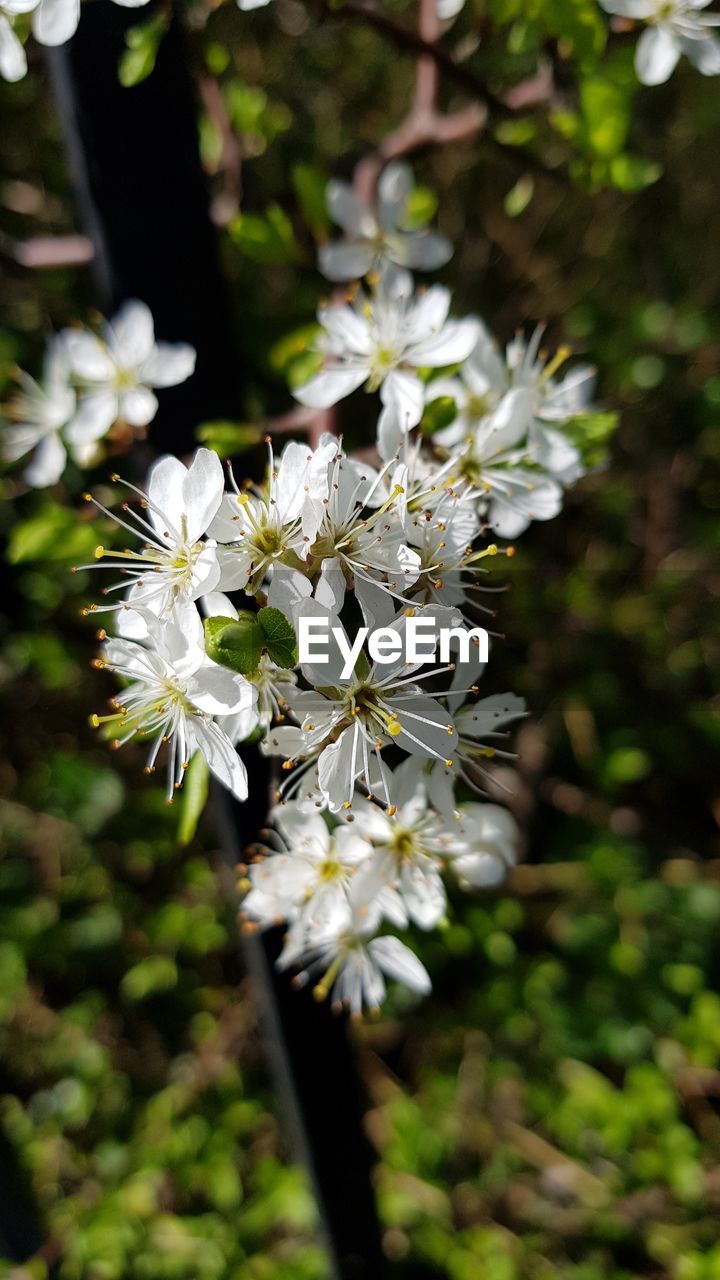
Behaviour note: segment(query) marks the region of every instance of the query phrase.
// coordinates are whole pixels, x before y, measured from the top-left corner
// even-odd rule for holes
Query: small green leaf
[[[126,50],[121,56],[118,69],[118,78],[123,87],[131,87],[144,81],[153,71],[160,43],[167,30],[168,22],[167,16],[161,13],[142,23],[138,24],[127,31],[125,36]]]
[[[620,190],[626,192],[632,192],[641,190],[657,181],[663,175],[661,166],[647,159],[642,157],[625,153],[612,158],[610,165],[610,175],[612,184]]]
[[[134,1002],[142,1001],[149,996],[170,990],[176,986],[178,978],[177,966],[171,957],[163,955],[147,956],[127,971],[120,983],[122,994],[128,999]]]
[[[271,204],[263,214],[244,213],[237,216],[228,228],[231,236],[240,247],[245,256],[256,262],[267,264],[280,264],[295,261],[298,255],[292,224],[278,204]]]
[[[209,772],[205,758],[198,750],[192,757],[185,773],[184,784],[179,797],[178,843],[182,846],[188,845],[194,836],[207,799],[208,792]]]
[[[402,219],[403,226],[409,230],[413,230],[424,227],[432,220],[436,213],[438,204],[438,199],[434,192],[425,186],[417,186],[409,193]]]
[[[204,423],[197,428],[195,434],[198,441],[224,458],[237,455],[247,451],[260,442],[263,433],[260,428],[252,424],[245,424],[222,420]]]
[[[608,443],[619,423],[619,413],[611,411],[599,411],[579,415],[565,423],[562,428],[563,432],[580,451],[583,463],[587,467],[595,467],[604,460]]]
[[[523,213],[531,201],[534,191],[534,181],[531,175],[523,175],[506,195],[504,201],[504,210],[508,217],[516,217]]]
[[[214,661],[246,676],[250,675],[257,670],[265,641],[264,633],[255,615],[249,612],[240,612],[237,620],[225,617],[213,617],[205,619],[205,646],[208,656]]]
[[[64,561],[69,562],[91,558],[99,539],[96,531],[92,525],[81,523],[76,513],[55,503],[46,503],[36,515],[15,525],[10,531],[7,555],[9,562],[14,564],[41,560]]]
[[[277,666],[287,669],[293,669],[297,662],[297,647],[295,631],[292,625],[279,610],[271,607],[265,607],[258,612],[258,619],[264,638],[265,644],[269,657]]]
[[[452,396],[442,396],[432,400],[426,405],[421,423],[422,434],[431,435],[451,424],[457,416],[457,406]]]
[[[329,231],[330,223],[326,206],[326,192],[327,180],[325,174],[318,168],[312,165],[299,163],[292,167],[292,181],[305,221],[316,238],[324,239]]]

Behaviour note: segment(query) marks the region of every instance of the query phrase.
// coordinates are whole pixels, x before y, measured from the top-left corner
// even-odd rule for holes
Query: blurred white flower
[[[351,898],[351,916],[345,928],[336,932],[328,931],[325,937],[317,937],[311,944],[297,939],[291,934],[278,962],[278,968],[296,968],[295,984],[302,987],[312,980],[315,997],[324,1000],[331,992],[333,1008],[347,1008],[353,1016],[359,1016],[365,1007],[376,1011],[383,1004],[386,992],[385,977],[393,978],[419,995],[426,995],[432,990],[429,975],[415,954],[395,936],[372,938],[372,926],[368,927],[366,911],[362,905],[353,904]]]
[[[627,19],[644,21],[649,25],[639,38],[635,58],[636,73],[641,83],[652,86],[667,82],[683,53],[704,76],[720,75],[720,43],[710,29],[720,23],[720,15],[701,13],[712,0],[601,0],[602,7],[609,13]]]
[[[273,925],[280,917],[292,923],[294,940],[305,942],[318,932],[322,934],[345,927],[349,920],[348,890],[356,869],[371,853],[371,848],[362,835],[349,826],[339,826],[331,833],[321,814],[310,813],[292,802],[277,808],[271,818],[277,833],[275,840],[278,849],[269,852],[249,868],[250,891],[243,902],[243,912],[263,925]]]
[[[148,307],[140,301],[126,302],[111,322],[105,325],[102,338],[88,331],[69,330],[63,335],[71,368],[81,390],[78,411],[66,434],[70,444],[86,444],[105,435],[118,419],[137,429],[147,426],[157,413],[158,403],[152,389],[173,386],[184,382],[194,372],[196,355],[189,344],[156,342],[152,315]]]
[[[56,483],[66,466],[66,450],[60,432],[73,417],[76,405],[76,394],[69,385],[69,368],[63,344],[59,339],[53,339],[47,346],[42,378],[39,384],[23,371],[19,375],[21,391],[4,410],[11,421],[4,424],[2,432],[2,455],[5,461],[13,462],[34,450],[34,457],[23,474],[30,485],[40,488]]]
[[[516,864],[519,833],[515,819],[507,810],[498,805],[487,803],[470,803],[463,806],[458,816],[461,839],[466,847],[457,853],[452,850],[447,864],[464,889],[494,887],[503,880],[509,868]]]
[[[355,280],[383,267],[388,261],[402,267],[421,270],[434,270],[444,265],[452,255],[452,246],[446,238],[423,227],[408,229],[407,224],[409,199],[415,186],[410,165],[397,161],[390,163],[383,171],[378,182],[377,213],[357,196],[349,184],[332,178],[328,184],[326,196],[328,211],[333,220],[345,233],[345,239],[322,246],[319,251],[319,265],[323,274],[333,281]]]

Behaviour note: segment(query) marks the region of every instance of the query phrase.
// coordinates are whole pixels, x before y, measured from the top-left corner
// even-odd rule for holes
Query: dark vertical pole
[[[198,351],[197,373],[186,386],[162,394],[161,412],[150,434],[153,445],[180,454],[193,448],[193,429],[201,420],[238,414],[238,365],[227,295],[220,271],[198,150],[195,103],[184,57],[182,33],[174,20],[162,43],[153,73],[142,84],[126,90],[118,83],[117,70],[127,28],[145,16],[105,0],[96,0],[84,6],[78,33],[70,43],[49,53],[53,85],[65,133],[80,214],[96,249],[96,285],[102,306],[111,309],[133,295],[146,301],[154,313],[159,338],[191,341]],[[288,976],[277,974],[272,965],[281,944],[278,930],[248,942],[250,967],[290,1120],[312,1174],[334,1276],[339,1280],[381,1280],[384,1270],[371,1182],[371,1152],[363,1128],[363,1100],[346,1024],[306,994],[292,990]],[[218,801],[228,862],[237,862],[265,822],[268,787],[267,768],[256,749],[245,754],[250,776],[250,799],[245,807]]]

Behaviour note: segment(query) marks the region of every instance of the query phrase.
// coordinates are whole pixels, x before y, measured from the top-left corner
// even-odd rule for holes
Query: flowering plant
[[[349,235],[342,251],[321,250],[320,261],[334,279],[350,261],[366,271],[365,280],[323,305],[309,358],[313,371],[294,391],[308,413],[311,440],[287,442],[278,456],[269,434],[263,481],[238,480],[211,449],[198,448],[188,465],[169,455],[152,463],[144,489],[113,475],[124,496],[120,509],[85,495],[129,537],[129,546],[98,546],[93,561],[76,568],[103,574],[102,593],[83,612],[103,620],[98,667],[114,672],[120,683],[108,714],[90,717],[116,746],[137,739],[148,742],[147,771],[167,756],[167,799],[171,804],[189,766],[211,772],[240,802],[247,798],[247,773],[236,748],[249,740],[280,765],[266,846],[255,848],[243,879],[246,928],[262,928],[284,919],[289,927],[279,963],[356,1013],[381,1002],[389,976],[422,994],[431,982],[416,955],[389,929],[436,928],[447,918],[446,874],[466,889],[496,884],[517,856],[518,832],[495,779],[495,763],[512,759],[508,734],[526,711],[523,699],[493,687],[488,646],[460,644],[462,630],[493,620],[491,567],[515,551],[508,541],[561,510],[563,492],[583,474],[582,428],[592,417],[593,370],[582,364],[565,370],[568,351],[544,352],[541,329],[500,349],[478,317],[451,318],[451,293],[440,285],[418,289],[401,261],[440,262],[447,247],[426,228],[404,248],[391,226],[390,193],[401,203],[413,181],[406,166],[390,165],[379,188],[379,212],[365,215],[350,191],[331,183],[328,204]],[[25,479],[35,484],[57,480],[68,446],[78,464],[110,434],[141,429],[155,413],[154,387],[173,384],[192,374],[193,350],[156,343],[148,308],[132,302],[100,336],[71,329],[53,342],[42,389],[28,382],[4,438],[10,457],[36,449]],[[363,389],[375,426],[374,448],[353,454],[328,418],[337,403]],[[444,630],[441,662],[410,654],[404,641],[421,621],[433,649]],[[325,661],[298,650],[298,637],[312,623],[332,636]]]

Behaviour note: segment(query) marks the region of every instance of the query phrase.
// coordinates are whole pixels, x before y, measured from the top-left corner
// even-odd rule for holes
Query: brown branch
[[[417,37],[413,36],[417,58],[413,103],[401,124],[381,142],[376,151],[360,161],[355,170],[354,184],[357,194],[370,205],[373,201],[377,182],[385,163],[428,145],[442,145],[473,136],[487,124],[489,109],[482,101],[449,115],[442,114],[437,107],[440,83],[440,66],[436,56],[442,31],[435,0],[419,0]],[[378,17],[377,12],[362,4],[362,12]],[[406,33],[404,27],[394,29]],[[385,24],[385,15],[379,15]]]
[[[412,56],[432,60],[439,70],[465,90],[474,98],[481,102],[499,118],[508,118],[512,112],[499,96],[494,95],[474,73],[456,61],[446,49],[419,31],[415,32],[396,23],[368,0],[348,0],[335,10],[324,0],[305,0],[322,21],[347,20],[373,29],[379,34],[385,37],[400,50]]]
[[[91,241],[83,235],[37,236],[23,241],[15,240],[5,235],[0,235],[0,255],[9,261],[29,269],[54,269],[86,265],[93,260],[94,250]]]
[[[223,173],[224,183],[224,191],[220,201],[216,201],[213,211],[213,220],[220,225],[225,225],[236,214],[239,207],[242,185],[242,154],[240,145],[228,115],[222,93],[216,79],[210,76],[203,76],[200,80],[200,95],[206,111],[217,130],[221,141],[221,152],[215,171]]]

